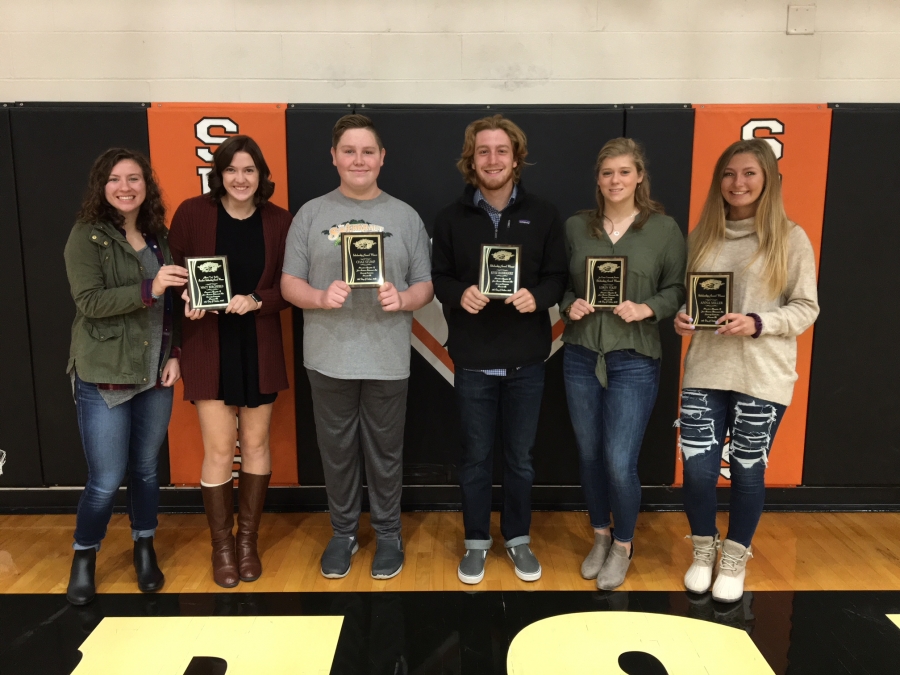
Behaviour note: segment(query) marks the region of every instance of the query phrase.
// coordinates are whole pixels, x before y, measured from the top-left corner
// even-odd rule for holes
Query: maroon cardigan
[[[259,373],[259,388],[261,393],[268,394],[288,388],[279,312],[290,304],[282,298],[280,286],[286,239],[292,218],[289,212],[271,203],[260,206],[265,244],[265,267],[255,292],[262,301],[262,308],[255,313],[258,345]],[[180,364],[184,382],[184,400],[210,400],[218,397],[220,371],[218,329],[218,314],[208,313],[202,319],[182,321],[182,355]],[[174,214],[168,239],[172,255],[176,264],[184,266],[185,257],[215,256],[218,206],[205,195],[184,200]],[[183,304],[179,299],[177,311],[183,311]]]

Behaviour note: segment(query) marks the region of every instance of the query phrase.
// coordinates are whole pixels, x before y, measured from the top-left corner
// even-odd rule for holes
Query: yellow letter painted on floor
[[[705,621],[668,615],[632,612],[590,612],[556,616],[542,620],[528,626],[516,635],[509,649],[507,665],[509,675],[578,675],[623,673],[618,661],[620,655],[627,652],[643,652],[653,655],[663,664],[668,675],[775,675],[745,631]]]
[[[893,615],[886,615],[892,622],[900,628],[900,614],[895,614]]]
[[[194,656],[219,657],[227,662],[227,675],[326,675],[330,672],[343,620],[341,616],[274,617],[109,617],[104,619],[80,647],[83,658],[72,675],[183,675]]]

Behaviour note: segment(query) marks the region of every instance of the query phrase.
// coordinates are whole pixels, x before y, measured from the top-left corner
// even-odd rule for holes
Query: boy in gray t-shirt
[[[304,363],[310,381],[318,443],[322,459],[334,535],[321,557],[321,572],[327,578],[341,578],[349,572],[352,554],[358,550],[357,533],[361,507],[360,449],[365,462],[372,524],[378,539],[370,575],[378,579],[392,578],[402,570],[403,550],[400,535],[400,499],[402,484],[402,454],[409,369],[412,312],[430,302],[433,296],[430,269],[430,244],[421,219],[410,206],[378,189],[377,177],[384,160],[384,149],[370,119],[361,115],[347,115],[339,120],[333,131],[332,157],[342,182],[337,190],[306,203],[295,216],[287,239],[282,280],[282,296],[304,311]],[[382,232],[384,245],[384,284],[378,289],[358,288],[353,290],[342,280],[340,238],[342,233]]]

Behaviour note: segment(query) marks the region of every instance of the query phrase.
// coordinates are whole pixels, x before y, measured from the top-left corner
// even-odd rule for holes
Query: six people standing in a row
[[[785,216],[775,155],[764,141],[743,141],[727,148],[716,167],[700,223],[687,240],[650,194],[650,177],[640,145],[627,138],[612,139],[600,150],[595,168],[597,206],[562,221],[552,204],[526,191],[520,179],[528,152],[525,132],[500,114],[478,120],[467,127],[458,166],[467,185],[461,197],[437,214],[432,244],[416,211],[377,187],[386,149],[370,118],[347,114],[334,127],[331,154],[341,182],[337,189],[305,204],[294,217],[269,201],[275,189],[263,152],[247,135],[230,137],[215,152],[209,193],[181,203],[167,232],[161,195],[148,161],[138,153],[114,148],[97,159],[64,255],[76,309],[69,365],[89,476],[79,505],[68,599],[83,605],[95,596],[95,564],[118,487],[126,476],[139,589],[154,592],[165,584],[153,547],[159,498],[157,462],[172,406],[172,385],[183,376],[185,398],[196,405],[205,449],[200,483],[211,536],[213,579],[226,588],[263,574],[257,540],[271,468],[269,430],[274,399],[287,385],[279,312],[291,304],[303,310],[303,360],[309,381],[333,532],[319,562],[325,578],[343,578],[351,569],[362,505],[362,461],[377,544],[370,576],[385,580],[401,572],[404,560],[400,512],[412,313],[437,298],[443,306],[461,423],[460,479],[465,534],[458,578],[469,585],[481,582],[490,549],[494,446],[499,431],[503,470],[500,531],[515,573],[523,581],[536,581],[543,574],[530,535],[534,448],[552,336],[550,309],[558,304],[564,323],[564,379],[594,543],[580,573],[607,591],[622,585],[635,552],[634,537],[641,496],[637,459],[658,389],[661,351],[658,323],[674,315],[677,334],[690,337],[680,420],[685,502],[695,555],[685,587],[727,602],[741,598],[746,563],[764,499],[764,473],[771,444],[796,380],[796,339],[818,316],[814,259],[808,237]],[[188,257],[228,256],[233,297],[218,313],[193,307],[186,291]],[[700,333],[685,310],[686,277],[713,272],[731,275],[733,307]],[[342,276],[341,235],[376,232],[383,248],[383,281],[378,288],[352,288]],[[622,260],[621,297],[603,307],[586,297],[588,260]],[[486,244],[509,249],[498,260],[515,258],[516,284],[499,298],[484,285]],[[717,478],[727,437],[733,485],[729,534],[721,545],[715,521]],[[237,533],[234,529],[233,456],[240,442]],[[716,584],[711,579],[721,547]]]

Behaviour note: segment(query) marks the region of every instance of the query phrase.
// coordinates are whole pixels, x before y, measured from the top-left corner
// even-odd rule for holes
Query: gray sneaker
[[[523,581],[531,582],[536,581],[541,578],[542,570],[540,564],[528,544],[521,544],[516,546],[507,548],[507,552],[510,558],[514,563],[516,576]]]
[[[358,542],[356,536],[342,536],[334,535],[329,542],[321,557],[321,572],[325,578],[343,578],[349,573],[351,565],[351,558],[358,550]]]
[[[404,558],[404,554],[402,544],[402,539],[398,537],[395,539],[389,539],[381,538],[377,539],[377,546],[371,569],[371,576],[375,579],[388,579],[397,575],[402,569]]]
[[[460,562],[458,569],[458,577],[461,582],[468,584],[476,584],[482,581],[484,574],[486,557],[488,552],[486,549],[468,549]]]
[[[626,553],[625,547],[613,544],[597,578],[597,587],[601,590],[613,590],[623,584],[634,553],[634,544],[632,544],[630,553]]]

